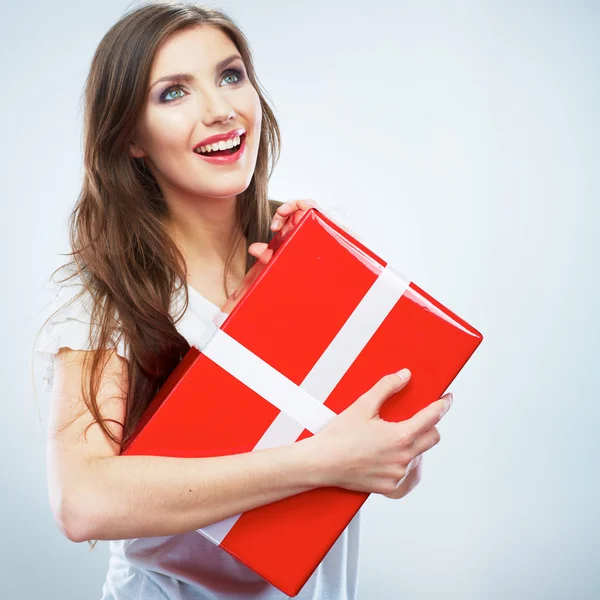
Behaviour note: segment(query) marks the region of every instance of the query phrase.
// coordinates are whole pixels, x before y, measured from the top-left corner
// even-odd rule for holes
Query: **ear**
[[[129,145],[129,151],[130,155],[134,158],[141,158],[145,156],[145,152],[140,148],[133,143],[135,142],[130,142]]]

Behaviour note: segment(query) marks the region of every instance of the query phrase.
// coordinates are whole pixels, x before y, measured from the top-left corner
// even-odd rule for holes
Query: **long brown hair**
[[[163,227],[166,204],[155,179],[140,159],[132,158],[127,150],[136,122],[144,107],[153,57],[159,46],[170,34],[183,28],[206,24],[219,28],[234,42],[244,61],[249,80],[257,91],[262,109],[262,125],[255,171],[247,189],[237,197],[236,216],[239,231],[226,262],[223,285],[227,297],[227,271],[244,234],[247,247],[254,242],[268,242],[274,233],[270,231],[271,219],[280,202],[267,199],[267,184],[279,156],[280,134],[278,125],[255,73],[249,43],[234,21],[223,11],[180,2],[148,3],[125,14],[102,38],[93,57],[85,88],[84,105],[84,173],[82,189],[69,220],[71,260],[54,271],[52,278],[65,266],[83,281],[84,286],[74,300],[89,292],[93,300],[89,338],[91,348],[107,348],[122,336],[129,347],[128,384],[126,410],[121,441],[116,439],[101,414],[96,400],[101,372],[106,363],[104,352],[89,353],[84,362],[85,371],[91,374],[82,380],[82,393],[86,406],[107,436],[116,443],[125,444],[150,401],[189,348],[189,344],[175,327],[189,303],[184,257]],[[185,288],[184,304],[180,315],[169,314],[171,295]],[[247,253],[246,273],[257,259]]]

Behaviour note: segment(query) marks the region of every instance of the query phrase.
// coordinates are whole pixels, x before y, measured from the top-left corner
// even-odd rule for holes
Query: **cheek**
[[[150,111],[148,115],[146,128],[150,135],[150,143],[155,149],[176,148],[185,147],[188,143],[194,127],[194,116],[191,109],[186,110],[186,106],[182,104],[178,107],[178,110],[168,109],[161,110],[157,108],[156,110]]]
[[[260,131],[262,120],[262,109],[259,96],[256,93],[255,102],[255,127],[256,127],[258,131]]]
[[[242,105],[240,105],[239,111],[247,120],[251,122],[255,132],[260,130],[262,119],[262,109],[259,96],[254,87],[248,86],[247,92],[243,99]]]

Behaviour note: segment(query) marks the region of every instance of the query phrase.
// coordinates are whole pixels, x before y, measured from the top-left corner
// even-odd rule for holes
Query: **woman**
[[[309,208],[300,200],[283,204],[267,200],[268,162],[275,164],[279,146],[279,129],[256,78],[248,42],[233,21],[220,11],[178,3],[159,3],[137,8],[118,21],[103,38],[94,56],[86,87],[84,135],[85,174],[82,192],[71,218],[72,261],[62,268],[69,277],[56,282],[55,312],[45,325],[38,351],[47,359],[45,379],[52,392],[48,454],[49,493],[53,513],[62,532],[73,541],[110,539],[111,555],[103,599],[281,598],[285,595],[196,531],[200,527],[315,487],[331,485],[401,498],[420,480],[420,455],[440,440],[435,425],[450,405],[442,398],[403,423],[389,423],[377,417],[380,404],[408,383],[393,373],[385,377],[317,435],[288,446],[232,456],[198,459],[119,455],[120,451],[153,396],[192,343],[198,346],[212,319],[257,259],[268,261],[267,242],[295,211]],[[357,514],[297,597],[301,599],[356,599],[359,523]],[[218,146],[211,138],[224,135],[228,141]]]

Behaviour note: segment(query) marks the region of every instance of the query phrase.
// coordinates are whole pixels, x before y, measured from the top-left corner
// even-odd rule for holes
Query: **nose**
[[[200,100],[203,124],[208,127],[215,122],[226,122],[235,117],[235,113],[232,107],[223,94],[218,90],[216,90],[202,95]]]

